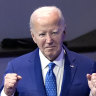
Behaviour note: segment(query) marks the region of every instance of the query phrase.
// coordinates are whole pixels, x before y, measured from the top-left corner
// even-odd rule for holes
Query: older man
[[[37,44],[38,48],[34,51],[32,52],[19,57],[9,62],[5,75],[3,83],[1,89],[1,96],[90,96],[88,95],[96,96],[96,71],[95,62],[89,59],[74,52],[68,50],[63,44],[63,43],[65,36],[65,30],[66,26],[64,18],[61,11],[57,7],[53,6],[44,6],[46,7],[37,8],[39,9],[35,10],[31,16],[30,21],[30,29],[32,37],[35,43]],[[86,74],[87,75],[87,79],[86,76]],[[87,74],[88,73],[89,73],[91,74]]]

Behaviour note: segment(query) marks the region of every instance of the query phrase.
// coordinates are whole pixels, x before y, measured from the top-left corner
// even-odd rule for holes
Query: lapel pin
[[[64,54],[66,54],[66,51],[64,49]]]
[[[76,67],[74,65],[70,65],[71,69],[72,68]]]

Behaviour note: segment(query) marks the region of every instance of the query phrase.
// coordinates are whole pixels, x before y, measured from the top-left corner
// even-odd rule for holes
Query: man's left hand
[[[88,84],[91,91],[92,96],[96,96],[96,73],[91,74],[93,75],[87,74],[87,76]]]

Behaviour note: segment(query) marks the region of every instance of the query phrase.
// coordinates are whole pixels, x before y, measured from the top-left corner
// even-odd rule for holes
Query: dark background
[[[64,16],[67,24],[67,33],[66,40],[70,40],[82,35],[91,31],[95,29],[96,29],[96,0],[0,0],[0,41],[5,38],[23,38],[30,37],[29,26],[29,21],[31,13],[37,8],[41,6],[50,5],[54,5],[58,7],[62,10]]]

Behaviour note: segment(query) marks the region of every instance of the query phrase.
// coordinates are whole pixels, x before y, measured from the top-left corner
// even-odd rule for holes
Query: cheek
[[[63,33],[61,36],[61,38],[59,38],[61,43],[63,43],[65,38]]]
[[[39,48],[43,48],[44,44],[44,41],[42,40],[38,40],[37,44]]]
[[[64,38],[65,37],[61,36],[56,37],[59,39],[56,39],[59,44],[62,44],[64,40]]]

